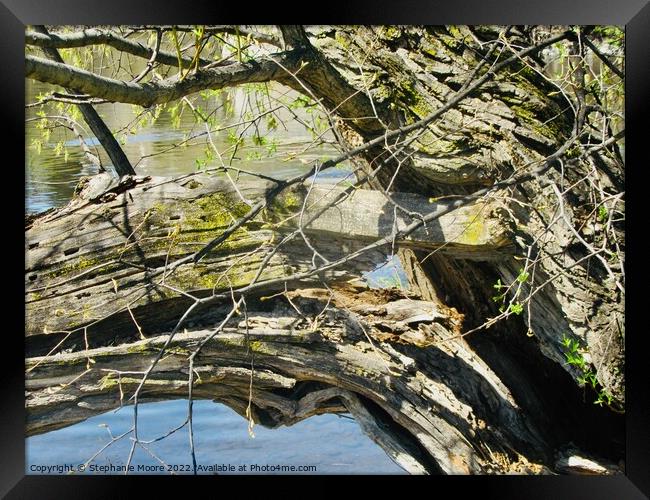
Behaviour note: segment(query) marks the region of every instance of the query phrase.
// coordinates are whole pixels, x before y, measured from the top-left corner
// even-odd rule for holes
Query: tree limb
[[[105,123],[91,104],[77,104],[78,108],[90,128],[110,158],[118,175],[135,175],[135,171],[123,150]],[[57,49],[53,48],[44,48],[43,51],[53,64],[63,65],[64,62]],[[36,26],[37,34],[43,36],[50,36],[44,26]],[[68,89],[78,90],[75,86],[71,86]]]
[[[593,43],[587,36],[583,36],[582,40],[601,60],[613,73],[623,80],[625,79],[624,73],[611,62],[608,57],[603,54]]]
[[[281,40],[277,37],[273,35],[235,25],[208,25],[204,27],[204,33],[209,34],[216,34],[223,33],[245,37],[250,37],[259,42],[278,47],[282,46]],[[191,31],[195,28],[186,26],[159,25],[151,26],[143,25],[145,26],[128,26],[128,28],[136,31],[140,31],[158,29],[162,31],[169,31],[175,28],[177,32],[187,31]]]
[[[279,54],[244,63],[236,63],[217,68],[201,70],[188,76],[180,82],[177,76],[157,82],[140,83],[128,82],[98,75],[88,71],[63,64],[53,62],[34,56],[26,56],[25,75],[38,81],[75,89],[93,96],[113,101],[140,105],[146,107],[179,99],[187,95],[207,89],[218,89],[248,83],[258,83],[273,80],[284,80],[287,76],[285,72],[277,63],[281,61],[283,67],[298,71],[298,50]]]

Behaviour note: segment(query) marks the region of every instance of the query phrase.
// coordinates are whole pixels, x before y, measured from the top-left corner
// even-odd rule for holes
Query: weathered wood
[[[433,202],[422,196],[409,193],[384,193],[368,190],[357,190],[343,201],[333,204],[343,191],[343,187],[327,186],[312,189],[307,198],[305,192],[299,200],[307,199],[303,220],[307,221],[314,215],[319,214],[318,218],[306,226],[305,232],[318,234],[347,235],[356,240],[373,241],[405,228],[417,218],[416,214],[423,216],[428,213],[447,209],[451,201],[441,200]],[[395,239],[396,245],[424,249],[437,249],[456,258],[467,258],[481,260],[504,259],[512,245],[507,222],[495,203],[476,203],[466,207],[462,207],[440,217],[404,238]],[[293,226],[298,225],[299,219],[295,217],[290,221]],[[403,209],[395,209],[394,202]]]
[[[176,180],[161,178],[126,177],[120,182],[101,182],[109,175],[101,175],[81,185],[79,195],[66,207],[34,221],[26,233],[26,295],[28,351],[41,353],[57,344],[67,333],[47,334],[74,331],[67,344],[90,341],[93,347],[114,338],[114,330],[133,335],[138,332],[136,321],[146,334],[164,329],[189,303],[176,289],[200,295],[221,292],[246,285],[255,277],[260,266],[275,243],[298,226],[306,192],[305,187],[287,192],[274,201],[265,213],[237,231],[198,263],[181,266],[163,278],[161,271],[170,264],[199,250],[247,212],[250,204],[266,195],[272,183],[267,181],[241,182],[238,194],[229,182],[220,177],[200,174]],[[305,231],[321,255],[332,261],[409,223],[411,219],[398,215],[396,222],[389,202],[380,193],[359,191],[322,213]],[[420,248],[434,248],[480,259],[504,257],[507,253],[507,226],[493,214],[490,206],[478,205],[459,209],[444,216],[425,229],[414,233],[401,243]],[[312,268],[312,250],[298,236],[274,255],[260,276],[261,280],[285,277]],[[381,251],[373,251],[339,268],[324,273],[320,276],[335,282],[352,279],[382,263],[386,257]],[[312,189],[302,220],[308,221],[341,194],[341,189],[331,186]],[[422,213],[436,209],[436,205],[422,197],[399,194],[399,201],[410,210]],[[154,305],[160,302],[166,305],[163,313]],[[271,289],[283,289],[283,283],[276,283]],[[101,319],[115,313],[109,323]]]
[[[418,321],[418,328],[428,342],[414,344],[405,331],[411,330],[409,320],[400,321],[409,298],[396,292],[344,289],[330,295],[326,289],[313,289],[291,299],[307,316],[300,316],[280,297],[271,312],[248,311],[248,333],[240,316],[205,346],[196,361],[195,398],[218,399],[243,415],[248,405],[251,360],[253,364],[252,419],[267,426],[288,425],[318,413],[351,411],[364,428],[395,461],[411,472],[475,473],[512,471],[521,466],[519,455],[540,460],[531,470],[541,471],[546,452],[536,432],[525,422],[515,401],[496,375],[472,351],[462,339],[435,343],[454,334],[447,315],[430,302],[414,300],[412,310],[428,310],[431,315]],[[125,405],[139,380],[139,375],[117,374],[121,371],[136,372],[146,370],[166,339],[166,334],[133,343],[27,359],[27,387],[28,434],[38,433],[74,423],[120,405],[120,392]],[[168,351],[145,384],[140,401],[187,397],[187,357],[212,330],[193,329],[176,335]],[[404,333],[386,333],[380,323],[390,318]],[[330,297],[332,305],[316,324],[312,312],[320,311]],[[364,310],[369,303],[378,305],[371,314]],[[499,466],[492,462],[494,453],[503,458]]]
[[[514,216],[513,235],[517,243],[516,258],[494,261],[488,274],[483,263],[462,263],[441,253],[429,258],[419,272],[407,271],[412,278],[411,284],[430,294],[435,287],[439,299],[458,308],[474,326],[499,313],[492,300],[497,277],[504,283],[517,283],[523,259],[536,260],[534,277],[522,289],[521,299],[534,287],[541,286],[522,313],[524,329],[539,341],[539,351],[568,372],[579,386],[581,372],[567,363],[561,340],[566,335],[579,342],[589,365],[604,390],[613,397],[620,412],[625,402],[624,366],[625,308],[623,263],[625,250],[624,215],[610,225],[598,221],[593,185],[601,186],[600,200],[615,200],[616,213],[623,214],[624,162],[615,145],[611,151],[595,152],[565,171],[558,165],[542,177],[524,183],[510,194],[507,211]],[[389,186],[396,191],[421,193],[426,196],[463,194],[491,184],[532,163],[538,162],[554,151],[571,135],[573,116],[567,110],[575,106],[546,79],[538,59],[533,56],[502,71],[422,130],[412,133],[404,151],[396,155],[395,148],[375,147],[354,162],[370,171],[383,159],[388,158],[378,175],[376,188]],[[492,44],[487,42],[499,38],[502,26],[312,26],[306,29],[310,41],[347,82],[362,95],[372,97],[377,115],[392,129],[420,120],[450,101],[469,79]],[[350,148],[376,138],[342,110],[337,110],[339,135]],[[508,36],[515,46],[532,47],[535,31],[527,27],[510,28]],[[572,187],[560,201],[551,185]],[[317,95],[330,95],[328,86],[316,88]],[[606,248],[608,257],[593,254],[600,247]],[[426,259],[426,252],[415,252],[415,261]],[[594,136],[590,141],[597,144],[602,138]],[[438,277],[445,275],[445,286]],[[558,212],[565,215],[556,221]],[[492,275],[491,282],[482,281]]]
[[[481,472],[537,472],[554,469],[553,444],[543,437],[556,431],[549,428],[537,429],[539,418],[529,423],[513,394],[534,394],[530,380],[514,380],[510,372],[497,376],[465,340],[457,337],[464,317],[435,297],[431,300],[384,291],[339,288],[324,320],[312,321],[330,299],[328,290],[305,288],[310,282],[290,283],[288,295],[309,320],[287,307],[259,301],[249,296],[248,333],[241,317],[208,344],[197,362],[196,398],[218,399],[244,415],[249,404],[250,353],[254,351],[254,420],[269,426],[287,425],[317,413],[351,411],[363,427],[397,462],[412,472],[476,473]],[[120,405],[120,384],[125,394],[134,389],[138,376],[124,375],[116,385],[114,371],[137,372],[146,368],[189,302],[175,291],[147,279],[148,274],[196,251],[249,209],[225,179],[198,174],[180,180],[135,178],[104,186],[108,191],[93,189],[99,184],[82,185],[80,194],[67,207],[32,221],[27,233],[27,373],[29,432],[41,432],[68,425]],[[326,200],[340,192],[337,188],[304,186],[283,194],[269,206],[265,214],[208,254],[203,262],[167,276],[166,283],[199,295],[249,282],[271,241],[276,242],[300,225],[298,213],[305,203],[304,221],[320,211]],[[380,213],[389,201],[376,192],[360,192],[322,213],[328,223],[303,229],[320,252],[332,259],[344,255],[394,226],[390,211],[384,220]],[[189,321],[187,333],[178,333],[171,350],[146,384],[141,401],[187,397],[187,356],[232,306],[227,302],[199,312]],[[311,252],[299,237],[270,261],[266,276],[287,276],[311,265]],[[385,254],[374,253],[326,276],[333,287],[383,261]],[[416,248],[441,248],[446,231],[429,228],[429,232],[417,232],[400,244]],[[252,202],[268,190],[270,183],[255,181],[237,186],[244,199]],[[426,198],[401,196],[399,203],[411,210],[436,209]],[[495,233],[487,230],[467,245],[479,256]],[[362,217],[356,224],[353,215],[363,203],[375,203],[370,225]],[[457,218],[439,219],[451,229],[455,222],[474,223],[464,210]],[[487,219],[482,225],[507,233],[507,223]],[[525,407],[540,412],[546,403],[531,396]],[[490,251],[508,255],[507,245]],[[38,358],[55,347],[59,354]],[[263,291],[270,296],[284,286]],[[147,339],[139,340],[138,325]],[[254,309],[264,304],[267,312]]]
[[[556,450],[578,440],[585,449],[570,452],[576,457],[590,457],[600,444],[609,456],[620,455],[621,420],[606,420],[575,386],[582,373],[567,363],[561,341],[564,334],[580,340],[581,356],[620,409],[624,400],[624,289],[619,282],[624,255],[623,217],[606,230],[597,221],[594,184],[601,199],[618,200],[623,194],[624,164],[608,154],[593,153],[568,168],[549,169],[544,176],[499,192],[488,203],[467,207],[394,243],[418,298],[336,287],[386,258],[380,251],[324,276],[337,291],[326,320],[315,318],[330,298],[326,289],[304,289],[317,281],[290,283],[288,295],[303,313],[297,321],[295,311],[251,295],[249,315],[255,337],[246,339],[241,321],[211,342],[196,363],[205,383],[197,383],[197,397],[218,398],[243,415],[248,405],[251,355],[264,375],[254,375],[254,419],[269,426],[292,422],[318,412],[349,410],[398,463],[414,472],[575,472],[574,463]],[[336,132],[346,147],[374,140],[374,146],[351,160],[365,172],[377,171],[371,191],[360,192],[323,211],[340,190],[304,185],[283,193],[267,210],[195,266],[183,266],[166,278],[167,283],[200,295],[249,283],[270,244],[300,226],[299,208],[306,204],[303,222],[323,210],[302,232],[326,259],[337,258],[444,205],[444,199],[431,205],[428,197],[465,194],[494,183],[554,153],[571,133],[570,102],[536,72],[518,62],[497,74],[422,129],[410,130],[401,150],[385,141],[384,132],[419,120],[451,101],[493,46],[501,27],[350,27],[284,28],[285,43],[296,50],[261,60],[257,69],[245,64],[189,76],[184,88],[154,87],[156,101],[210,83],[217,86],[276,78],[302,92],[306,89],[337,117]],[[29,374],[32,429],[46,429],[57,418],[65,425],[120,403],[112,381],[98,377],[95,365],[143,369],[164,341],[165,321],[177,318],[189,302],[157,281],[155,271],[193,252],[225,230],[248,207],[223,180],[196,178],[194,183],[153,180],[146,186],[81,198],[63,210],[37,220],[28,233],[28,353],[42,354],[66,334],[43,335],[46,330],[76,329],[59,358],[29,359]],[[201,329],[222,318],[231,304],[218,304],[175,340],[178,350],[155,371],[145,390],[145,398],[183,397],[187,392],[186,353],[207,333]],[[519,300],[539,286],[520,314],[479,334],[461,338],[458,334],[498,314],[497,279],[520,288]],[[285,277],[310,267],[313,254],[300,235],[275,255],[262,277]],[[507,36],[512,44],[531,47],[533,35],[526,27],[513,27]],[[241,183],[244,200],[259,200],[271,185]],[[27,72],[51,74],[53,66],[29,57]],[[290,68],[301,68],[301,82],[274,68],[274,57]],[[597,471],[608,460],[578,460],[580,471]],[[53,386],[83,374],[89,352],[95,361],[81,379],[49,393]],[[135,342],[132,314],[152,338]],[[601,255],[588,255],[596,244],[606,247],[611,264]],[[394,207],[378,190],[390,186],[390,195],[405,211]],[[527,279],[520,270],[527,257],[535,267]],[[130,98],[153,103],[141,88]],[[552,183],[569,188],[569,194],[557,197]],[[107,322],[83,327],[121,309]]]

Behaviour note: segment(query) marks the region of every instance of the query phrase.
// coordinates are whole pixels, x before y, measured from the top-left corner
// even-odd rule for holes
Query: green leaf
[[[276,139],[272,139],[271,142],[271,144],[267,146],[267,150],[270,156],[272,154],[277,153],[278,143]]]
[[[605,223],[607,221],[608,217],[608,212],[607,208],[603,205],[600,205],[598,209],[598,219],[601,223]]]
[[[40,155],[42,151],[42,141],[38,139],[32,139],[31,146],[35,151],[36,149],[37,154]]]
[[[529,277],[529,273],[525,272],[524,269],[521,269],[517,279],[520,283],[523,283],[527,281]]]
[[[596,376],[594,373],[589,373],[589,376],[588,374],[587,378],[592,387],[593,388],[595,389],[598,383]]]
[[[566,356],[568,364],[576,367],[584,371],[586,364],[584,359],[581,354],[567,353]]]
[[[252,137],[253,144],[257,146],[263,146],[267,143],[267,139],[264,137],[257,134]]]
[[[510,307],[510,311],[515,314],[520,315],[523,311],[523,306],[521,303],[517,302],[518,303],[511,304]]]

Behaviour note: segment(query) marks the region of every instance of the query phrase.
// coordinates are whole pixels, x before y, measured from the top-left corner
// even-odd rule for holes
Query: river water
[[[270,429],[259,426],[253,428],[254,438],[249,435],[246,421],[227,406],[209,401],[195,401],[193,409],[193,422],[197,463],[205,473],[280,473],[286,469],[272,470],[278,466],[296,466],[295,473],[303,471],[297,467],[312,466],[307,473],[326,474],[404,474],[403,470],[391,461],[384,452],[361,431],[357,423],[351,417],[331,415],[315,416],[289,427]],[[68,465],[75,471],[111,440],[111,436],[118,436],[128,430],[133,423],[132,408],[126,407],[116,413],[110,412],[63,429],[28,438],[26,449],[26,473],[49,472],[44,467],[55,465]],[[162,465],[179,474],[187,474],[192,465],[187,429],[183,428],[170,436],[147,447],[151,454],[139,449],[135,452],[132,462],[136,473],[161,473],[153,468]],[[139,437],[143,440],[155,439],[184,422],[187,412],[187,402],[182,400],[141,404],[139,408]],[[107,473],[120,473],[126,464],[131,444],[127,437],[114,443],[91,463],[100,468],[93,470],[88,466],[84,474]],[[50,473],[58,474],[57,470],[51,468]]]
[[[334,415],[316,416],[290,427],[271,430],[256,425],[253,438],[249,435],[246,421],[225,405],[209,401],[196,401],[193,416],[197,462],[205,467],[232,466],[239,473],[251,473],[251,465],[315,466],[315,474],[405,474],[372,440],[364,434],[353,419]],[[48,138],[39,127],[35,108],[28,108],[26,125],[25,204],[28,214],[67,204],[80,177],[97,173],[97,167],[87,162],[76,136],[63,128],[52,129]],[[197,171],[197,159],[205,159],[206,144],[199,139],[186,146],[175,147],[190,135],[205,132],[204,124],[196,122],[190,110],[186,109],[174,125],[172,114],[163,111],[156,121],[127,134],[118,134],[124,141],[123,148],[139,174],[172,176]],[[132,423],[132,408],[126,407],[116,412],[109,412],[69,427],[26,439],[26,474],[48,473],[47,466],[72,465],[76,470],[114,437],[127,430]],[[235,155],[233,165],[279,177],[287,177],[304,171],[316,160],[334,156],[338,153],[331,144],[311,145],[313,135],[286,109],[277,113],[278,128],[263,131],[274,146],[247,147]],[[183,429],[149,447],[150,454],[139,448],[133,458],[133,465],[150,467],[165,464],[176,467],[177,473],[186,473],[190,458],[187,428]],[[141,404],[139,411],[140,437],[145,440],[162,435],[185,420],[187,400]],[[250,107],[251,95],[244,90],[232,90],[203,103],[206,112],[214,112],[220,119],[220,127],[236,124]],[[85,473],[120,473],[110,466],[126,465],[130,444],[128,437],[114,443],[91,463],[105,468]],[[130,105],[104,104],[96,107],[113,132],[129,125],[135,115]],[[405,277],[394,259],[386,266],[366,276],[370,286],[379,286],[397,278],[405,284]],[[319,177],[318,182],[333,182],[349,176],[349,165],[345,165]],[[233,141],[226,130],[211,134],[215,145],[227,153]],[[34,102],[36,96],[49,90],[46,86],[27,80],[26,102]],[[308,110],[293,110],[305,123],[312,123],[318,118]],[[276,98],[288,90],[277,85],[269,90]],[[97,140],[88,134],[84,134],[86,144],[93,150]],[[220,165],[217,157],[205,162],[207,168]],[[104,165],[110,164],[103,152],[99,151]],[[57,116],[57,109],[49,109],[48,116]],[[248,140],[253,131],[245,131],[242,135]],[[294,96],[287,94],[284,99],[290,103]],[[61,473],[54,468],[50,473]]]
[[[139,126],[137,122],[153,116],[153,111],[146,111],[139,118],[132,106],[124,104],[100,104],[95,107],[108,126],[116,135],[137,173],[142,175],[174,176],[197,171],[199,161],[202,168],[216,167],[225,164],[277,177],[284,178],[304,172],[317,160],[323,160],[338,155],[331,135],[320,138],[326,143],[315,142],[311,132],[295,118],[292,113],[309,125],[322,119],[314,110],[297,108],[296,93],[278,85],[269,85],[269,97],[280,101],[293,109],[283,108],[267,115],[257,126],[237,125],[248,116],[259,113],[258,104],[268,111],[279,107],[273,104],[258,103],[254,92],[243,89],[224,90],[220,94],[198,101],[202,114],[215,117],[219,131],[212,132],[210,136],[215,147],[222,152],[221,161],[210,146],[204,123],[198,122],[189,107],[181,111],[169,109],[161,111],[155,120]],[[38,108],[27,108],[26,139],[26,212],[39,212],[53,206],[61,206],[68,202],[80,177],[97,173],[98,168],[85,159],[78,137],[66,127],[69,123],[60,121],[61,111],[50,105],[45,114],[50,118],[45,128],[49,136],[39,126]],[[28,104],[52,88],[38,82],[26,80],[26,97]],[[321,174],[320,181],[342,179],[350,175],[349,164],[343,163],[340,167]],[[86,144],[93,153],[98,152],[103,164],[110,166],[110,161],[90,134],[84,133]],[[241,136],[245,141],[235,152],[233,146],[234,136]],[[256,144],[253,137],[258,130],[265,144]],[[206,149],[212,157],[206,159]]]

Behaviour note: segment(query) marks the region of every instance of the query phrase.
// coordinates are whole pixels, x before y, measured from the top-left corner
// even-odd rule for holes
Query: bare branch
[[[282,45],[281,40],[276,36],[271,34],[263,33],[257,30],[248,28],[243,26],[233,25],[207,25],[203,27],[205,34],[217,34],[222,33],[234,35],[253,39],[253,40],[280,48]],[[140,31],[159,29],[162,31],[170,31],[174,29],[179,32],[191,32],[196,28],[183,26],[162,25],[148,26],[128,26],[129,30]]]
[[[620,78],[623,80],[625,79],[624,73],[615,65],[611,62],[609,58],[602,53],[593,43],[587,35],[582,37],[582,41],[589,47],[610,70]]]

